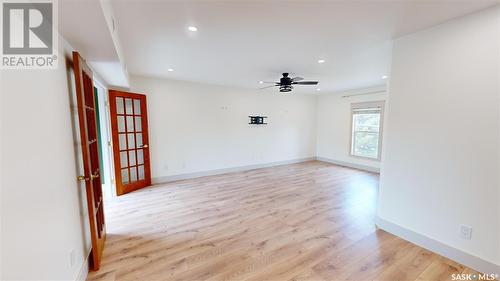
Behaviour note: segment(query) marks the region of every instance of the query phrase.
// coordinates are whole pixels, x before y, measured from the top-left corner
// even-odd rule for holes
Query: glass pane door
[[[123,184],[133,183],[144,179],[143,145],[141,109],[141,100],[132,98],[115,97],[118,126],[118,135],[119,141],[121,178]]]
[[[150,185],[149,151],[147,143],[148,137],[147,126],[146,97],[145,95],[129,93],[118,91],[110,90],[112,128],[113,140],[114,144],[113,148],[115,156],[115,172],[117,180],[117,194],[120,195],[142,187]]]

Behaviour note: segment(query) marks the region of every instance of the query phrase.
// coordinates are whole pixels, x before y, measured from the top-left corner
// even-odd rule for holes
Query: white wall
[[[152,177],[157,179],[168,176],[220,169],[313,157],[316,155],[316,96],[290,94],[280,94],[275,92],[245,89],[131,76],[131,90],[147,94],[149,125]],[[268,116],[268,125],[261,126],[249,125],[248,115],[261,115]]]
[[[1,155],[1,243],[2,271],[0,279],[5,280],[23,279],[38,280],[74,280],[78,275],[88,251],[89,242],[83,232],[88,223],[86,219],[85,194],[77,184],[75,164],[76,158],[72,127],[72,115],[70,109],[70,87],[68,81],[68,73],[64,61],[64,52],[59,57],[60,67],[55,70],[1,70],[1,99]],[[61,42],[59,50],[72,50],[66,43]],[[70,264],[70,251],[74,251],[74,265]]]
[[[381,219],[470,254],[492,263],[500,264],[500,215],[499,207],[500,189],[499,176],[500,146],[499,142],[500,124],[499,75],[500,57],[500,18],[499,9],[495,8],[452,21],[399,39],[394,41],[388,111],[388,128],[385,140],[378,215]],[[473,227],[472,240],[460,239],[458,233],[460,223]]]
[[[360,102],[383,101],[387,101],[387,93],[383,92],[381,93],[344,97],[343,93],[325,94],[318,97],[317,110],[317,119],[318,123],[317,132],[317,155],[319,159],[323,159],[342,164],[350,165],[354,167],[358,167],[365,168],[369,170],[379,170],[381,162],[377,160],[365,159],[358,157],[350,156],[351,140],[351,104]]]

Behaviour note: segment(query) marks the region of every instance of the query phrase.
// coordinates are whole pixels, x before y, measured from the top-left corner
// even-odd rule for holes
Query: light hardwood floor
[[[100,271],[89,273],[89,280],[317,280],[450,280],[452,273],[473,272],[465,267],[376,228],[374,222],[379,175],[316,161],[302,163],[174,182],[145,189],[122,196],[111,202],[107,202],[106,213],[108,235]]]

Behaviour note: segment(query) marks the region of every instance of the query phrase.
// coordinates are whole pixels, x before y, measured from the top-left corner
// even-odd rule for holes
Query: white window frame
[[[385,105],[385,101],[375,101],[371,102],[365,102],[353,103],[351,104],[350,121],[350,134],[349,151],[349,155],[352,157],[376,161],[381,161],[382,148],[383,138],[384,114]],[[378,152],[377,157],[375,158],[364,156],[357,155],[353,154],[354,141],[353,137],[354,133],[354,111],[361,109],[369,109],[372,108],[380,108],[380,123],[379,130]]]

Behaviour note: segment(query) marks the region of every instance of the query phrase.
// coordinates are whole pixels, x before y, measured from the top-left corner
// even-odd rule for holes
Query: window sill
[[[367,157],[365,156],[361,156],[350,154],[349,155],[350,157],[359,159],[363,160],[367,160],[377,162],[381,162],[381,158],[380,157],[376,158]]]

